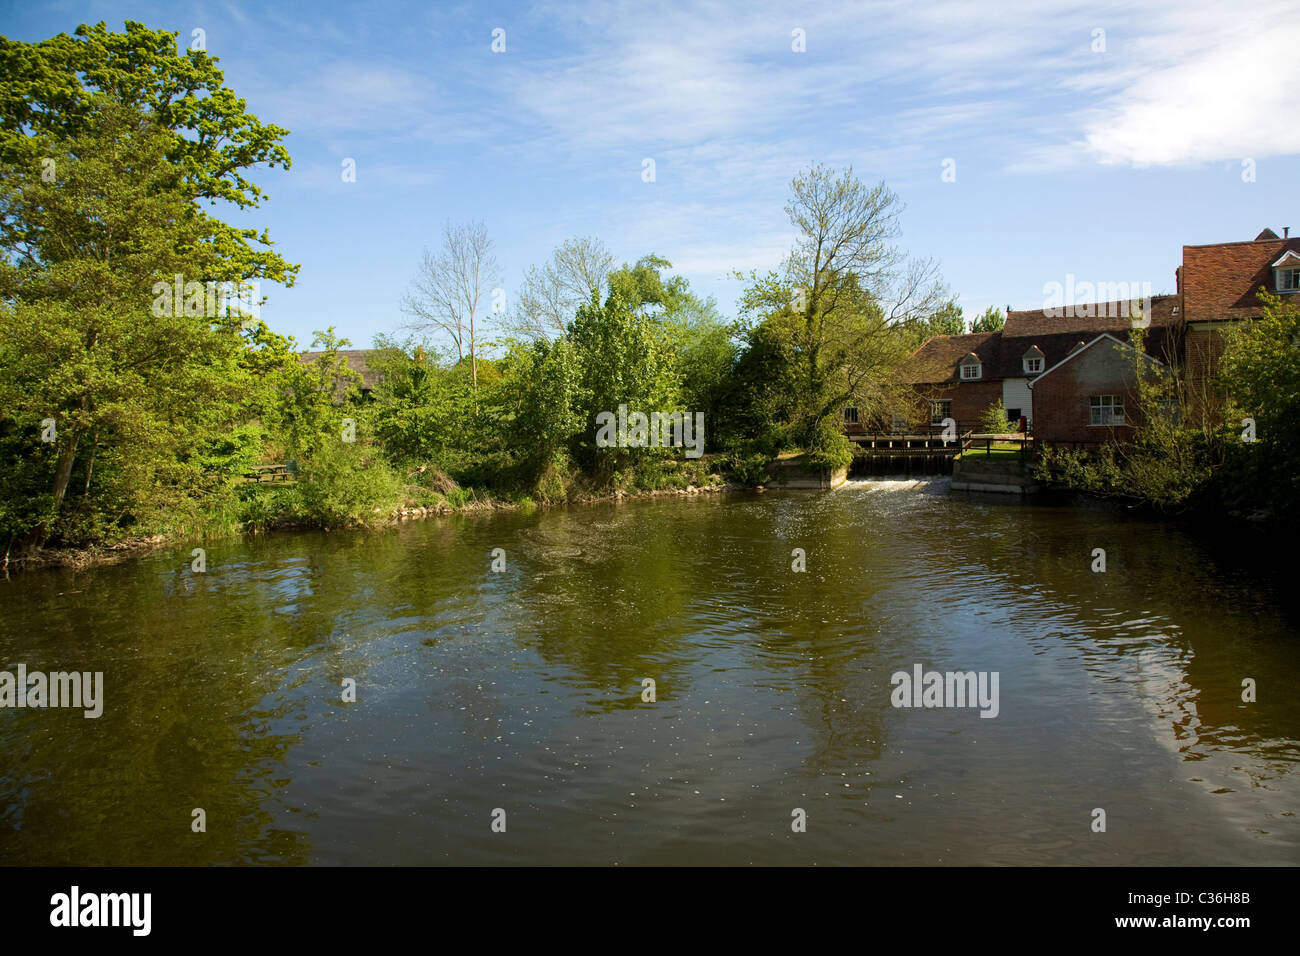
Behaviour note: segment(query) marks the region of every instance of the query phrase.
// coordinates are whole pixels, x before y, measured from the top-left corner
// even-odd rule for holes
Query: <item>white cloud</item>
[[[1300,154],[1300,126],[1291,120],[1296,92],[1300,85],[1300,24],[1292,16],[1279,18],[1240,35],[1225,35],[1214,45],[1135,78],[1089,119],[1082,139],[1089,153],[1105,164],[1123,163],[1141,166]],[[1224,9],[1236,15],[1234,5]]]

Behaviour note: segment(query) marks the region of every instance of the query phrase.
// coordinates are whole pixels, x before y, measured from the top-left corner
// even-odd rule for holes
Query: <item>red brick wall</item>
[[[1130,359],[1115,350],[1106,342],[1102,341],[1033,383],[1034,435],[1036,440],[1049,444],[1090,443],[1131,440],[1134,430],[1132,426],[1090,426],[1090,398],[1097,395],[1120,395],[1124,397],[1126,420],[1132,422],[1137,415],[1135,383]]]
[[[981,431],[979,423],[987,408],[1002,397],[1002,380],[965,382],[942,386],[928,385],[914,386],[923,403],[919,413],[922,418],[911,425],[924,428],[929,426],[929,411],[928,400],[933,399],[952,399],[950,415],[957,423],[958,432]]]

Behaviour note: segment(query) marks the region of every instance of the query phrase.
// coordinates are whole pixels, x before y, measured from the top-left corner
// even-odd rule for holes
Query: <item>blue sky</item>
[[[117,30],[127,18],[190,36],[198,27],[232,87],[262,121],[286,127],[293,168],[258,174],[270,197],[256,210],[230,219],[268,228],[280,251],[303,268],[293,289],[271,286],[263,317],[306,347],[314,330],[332,325],[359,347],[402,324],[401,302],[425,247],[437,244],[444,221],[482,220],[495,243],[507,294],[567,236],[598,236],[622,262],[654,251],[731,316],[740,287],[729,271],[775,268],[795,238],[783,209],[793,174],[813,162],[850,166],[866,182],[885,180],[906,204],[901,245],[912,255],[935,258],[969,318],[991,305],[1038,308],[1050,281],[1149,282],[1154,293],[1172,292],[1182,245],[1251,239],[1264,227],[1300,226],[1293,188],[1300,179],[1300,133],[1292,99],[1300,84],[1300,22],[1291,3],[1114,3],[958,2],[661,4],[608,2],[521,4],[365,3],[261,4],[241,3],[59,2],[3,6],[0,33],[32,41],[102,20]],[[356,182],[342,182],[341,163],[356,161]],[[505,30],[505,53],[490,49],[496,28]],[[655,182],[641,178],[645,158],[655,160]],[[803,30],[806,50],[794,52],[794,30]]]

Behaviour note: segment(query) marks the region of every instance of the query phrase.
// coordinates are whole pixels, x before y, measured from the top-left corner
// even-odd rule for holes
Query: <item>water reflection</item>
[[[947,495],[947,480],[854,482],[832,493],[679,498],[418,522],[380,534],[294,534],[210,546],[206,574],[191,574],[187,550],[80,574],[53,572],[17,578],[0,588],[0,653],[31,668],[105,671],[105,716],[94,722],[68,711],[0,711],[0,849],[11,862],[160,863],[1217,863],[1300,863],[1295,815],[1300,706],[1288,691],[1298,677],[1294,615],[1277,578],[1230,546],[1119,511],[1035,506]],[[968,709],[893,709],[889,675],[918,663],[937,670],[999,671],[1003,701],[995,721]],[[1107,807],[1110,831],[1090,833],[1090,810]],[[507,834],[488,829],[496,807],[508,811]],[[1258,702],[1241,702],[1244,677],[1259,682]],[[790,832],[794,807],[808,812],[807,833]],[[194,807],[207,810],[207,833],[190,831]],[[1090,571],[1093,548],[1107,550],[1107,572]],[[490,572],[492,549],[506,550],[506,571]],[[791,571],[792,548],[806,550],[806,572]],[[640,699],[645,677],[656,681],[657,701]],[[356,680],[356,703],[341,699],[347,679]]]

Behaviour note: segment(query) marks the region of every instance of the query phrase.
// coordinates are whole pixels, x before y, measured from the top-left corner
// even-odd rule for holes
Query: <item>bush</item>
[[[763,484],[768,480],[768,469],[774,458],[763,453],[733,456],[729,461],[730,478],[739,484],[751,486]]]
[[[377,451],[355,443],[327,442],[316,453],[310,462],[300,466],[300,479],[296,489],[301,497],[302,520],[325,526],[355,523],[367,524],[389,519],[404,497],[404,487],[398,476]]]
[[[999,398],[984,411],[980,420],[980,430],[987,434],[1002,434],[1012,430],[1003,401]]]

